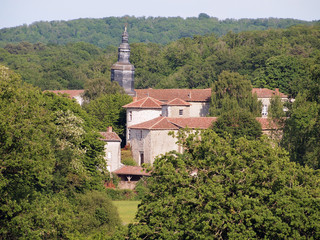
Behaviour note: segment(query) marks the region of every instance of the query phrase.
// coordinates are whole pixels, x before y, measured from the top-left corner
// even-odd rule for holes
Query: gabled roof
[[[118,175],[135,175],[150,176],[150,173],[147,173],[145,169],[139,166],[123,166],[120,168],[113,172]]]
[[[147,96],[152,97],[161,101],[168,102],[176,98],[179,98],[187,102],[205,102],[210,101],[211,95],[211,88],[203,89],[154,89],[151,88],[147,89],[135,89],[137,96],[138,100]]]
[[[190,106],[191,104],[186,102],[186,101],[183,100],[179,98],[176,98],[166,103],[161,104],[163,105],[176,106]]]
[[[252,93],[256,93],[258,98],[271,98],[273,96],[278,95],[282,98],[287,98],[288,96],[278,91],[280,90],[276,88],[275,90],[271,90],[266,88],[252,88]]]
[[[205,129],[209,128],[212,124],[212,122],[216,121],[217,117],[199,117],[177,118],[173,118],[163,117],[161,116],[154,119],[141,123],[131,126],[129,128],[134,129],[138,129],[159,130],[177,130],[181,128],[186,128],[186,127],[194,129],[197,128],[201,129]]]
[[[114,132],[100,132],[100,134],[104,137],[102,138],[100,139],[107,142],[120,142],[122,141],[120,137]]]
[[[160,101],[151,97],[146,97],[141,99],[130,103],[123,106],[125,108],[133,108],[154,109],[161,109],[161,105],[164,103]]]
[[[55,93],[56,94],[65,94],[69,95],[69,99],[70,97],[71,99],[77,96],[79,96],[83,94],[84,92],[84,90],[46,90],[46,91]]]

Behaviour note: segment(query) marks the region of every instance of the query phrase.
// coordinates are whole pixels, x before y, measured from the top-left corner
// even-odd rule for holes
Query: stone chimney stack
[[[112,132],[112,126],[109,126],[107,130],[107,132]]]

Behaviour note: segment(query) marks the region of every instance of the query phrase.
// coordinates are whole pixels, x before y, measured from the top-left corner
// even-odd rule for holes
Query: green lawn
[[[119,215],[124,225],[126,225],[133,222],[135,215],[137,211],[138,205],[141,202],[139,201],[112,201],[114,205],[118,208]]]

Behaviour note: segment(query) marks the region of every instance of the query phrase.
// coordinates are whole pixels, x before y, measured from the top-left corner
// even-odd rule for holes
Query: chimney
[[[276,95],[279,95],[279,88],[275,88]]]
[[[109,126],[107,130],[107,132],[112,132],[112,126]]]

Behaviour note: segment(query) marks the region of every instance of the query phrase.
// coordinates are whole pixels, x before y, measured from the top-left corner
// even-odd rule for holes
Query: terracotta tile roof
[[[141,99],[147,96],[157,99],[164,102],[168,102],[175,99],[175,98],[179,98],[184,101],[189,102],[206,102],[210,101],[211,97],[211,88],[203,89],[154,89],[151,88],[147,89],[135,89],[137,95],[137,99]],[[253,88],[251,93],[256,93],[259,98],[270,98],[278,93],[281,98],[287,98],[288,96],[278,91],[278,89],[272,90],[265,88]]]
[[[109,141],[112,142],[120,142],[122,141],[120,137],[114,132],[100,132],[100,134],[104,137],[102,138],[101,139],[101,140],[109,142]]]
[[[176,98],[179,98],[185,101],[190,102],[205,102],[210,101],[211,95],[211,88],[203,89],[154,89],[150,88],[148,89],[135,89],[137,96],[138,99],[144,98],[144,97],[148,96],[152,97],[161,101],[167,102],[172,100]]]
[[[169,121],[174,124],[181,128],[186,128],[186,127],[194,129],[196,128],[203,129],[207,129],[213,125],[211,124],[217,120],[217,117],[191,117],[187,118],[168,118],[168,122]]]
[[[139,166],[124,166],[114,171],[115,174],[120,175],[137,175],[150,176],[150,173],[147,173],[145,169]]]
[[[186,101],[183,100],[179,98],[176,98],[166,103],[161,104],[163,105],[178,106],[190,106],[191,104],[186,102]]]
[[[273,96],[278,95],[282,98],[287,98],[288,96],[278,91],[280,90],[276,88],[275,90],[271,90],[266,88],[253,88],[252,91],[252,93],[256,93],[258,98],[271,98]]]
[[[138,108],[151,109],[149,108],[156,109],[161,109],[161,105],[164,103],[154,98],[150,97],[146,97],[141,99],[130,103],[123,106],[125,108]]]
[[[161,116],[154,119],[141,123],[129,127],[127,128],[142,129],[150,129],[167,130],[175,130],[179,129],[179,127],[168,121],[169,120],[165,117],[164,117]]]
[[[52,92],[56,94],[65,94],[69,95],[69,99],[70,97],[71,99],[84,93],[84,90],[45,90],[51,92]]]
[[[216,121],[217,117],[199,117],[179,118],[175,118],[161,117],[160,115],[160,117],[141,123],[128,127],[130,128],[135,129],[139,129],[160,130],[177,130],[181,128],[186,128],[186,127],[195,129],[196,128],[205,129],[209,128],[212,124],[212,122]]]
[[[278,129],[278,125],[273,121],[268,118],[257,117],[256,120],[261,124],[262,130],[265,130]]]

